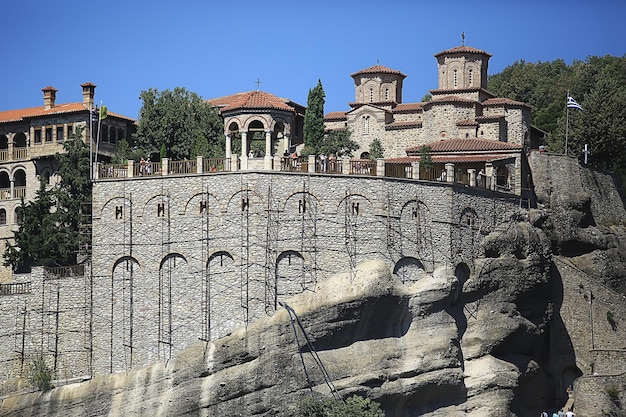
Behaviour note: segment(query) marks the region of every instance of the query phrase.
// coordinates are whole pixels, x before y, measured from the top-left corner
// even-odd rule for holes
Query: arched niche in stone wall
[[[185,329],[193,326],[194,316],[200,315],[200,300],[194,300],[189,280],[193,278],[193,274],[189,271],[187,259],[181,253],[173,252],[165,255],[160,262],[157,293],[158,297],[157,303],[158,309],[158,354],[161,359],[168,360],[174,355],[178,347],[185,344]]]
[[[206,270],[206,285],[208,320],[210,324],[210,338],[214,339],[225,335],[230,332],[236,327],[244,323],[245,317],[242,307],[242,291],[244,287],[239,269],[232,254],[223,250],[217,250],[209,255]]]
[[[427,269],[432,270],[434,267],[434,260],[435,256],[434,252],[435,244],[433,240],[432,224],[433,216],[428,206],[423,202],[417,198],[405,202],[401,209],[399,227],[400,243],[402,250],[402,254],[406,256],[418,256],[426,263]]]
[[[185,206],[185,215],[200,216],[209,214],[212,215],[219,215],[222,210],[221,205],[217,197],[209,192],[202,192],[194,195],[188,200]]]
[[[316,195],[307,191],[296,191],[287,197],[282,208],[285,215],[288,216],[294,215],[315,216],[318,214],[323,212],[322,204]]]
[[[311,289],[314,284],[311,276],[311,272],[302,253],[294,250],[287,250],[279,254],[276,264],[276,282],[274,290],[278,301],[284,300],[294,295],[302,292],[306,289]]]
[[[267,208],[262,198],[252,189],[246,186],[248,184],[242,184],[242,188],[238,191],[231,195],[227,203],[227,213],[230,215],[244,215],[247,213],[252,213],[256,214],[264,212]]]
[[[477,256],[479,249],[479,245],[481,238],[478,234],[482,225],[482,220],[476,210],[471,207],[466,207],[458,214],[458,225],[452,229],[452,235],[451,246],[452,254],[460,261],[471,263]]]
[[[167,218],[178,214],[178,208],[174,199],[173,199],[167,195],[158,194],[148,199],[141,212],[141,216],[145,218]]]
[[[136,286],[134,282],[135,277],[140,267],[139,262],[133,256],[123,256],[116,260],[111,269],[111,292],[110,297],[111,315],[110,366],[112,372],[128,371],[132,368],[134,358],[132,349],[129,347],[134,346],[133,333],[133,328],[135,324],[133,320],[135,309],[134,301],[136,299],[133,293]]]
[[[425,269],[423,263],[419,260],[413,257],[404,257],[397,261],[394,266],[393,273],[399,278],[402,283],[412,283],[417,281],[421,278],[426,274]]]

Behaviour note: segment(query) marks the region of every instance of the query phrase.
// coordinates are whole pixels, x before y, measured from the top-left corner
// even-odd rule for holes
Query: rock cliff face
[[[170,362],[53,389],[46,393],[24,392],[3,398],[0,415],[97,416],[112,415],[293,416],[299,399],[312,393],[328,393],[333,387],[343,396],[361,394],[380,402],[388,417],[431,416],[535,416],[545,409],[564,405],[563,388],[574,381],[579,415],[592,415],[609,406],[601,399],[588,397],[580,375],[592,376],[601,360],[589,353],[624,338],[623,329],[611,330],[588,346],[589,326],[600,332],[600,323],[575,324],[590,307],[582,301],[594,279],[618,287],[624,279],[624,206],[608,176],[582,169],[573,160],[532,154],[531,161],[539,210],[522,211],[505,226],[482,238],[478,256],[466,272],[444,267],[404,284],[380,261],[364,262],[353,271],[319,282],[315,289],[285,301],[296,312],[306,335],[285,309],[209,344],[200,343]],[[618,321],[626,318],[626,311],[616,305],[614,309]],[[613,303],[618,294],[607,288],[604,298]],[[621,370],[605,366],[614,377]],[[307,337],[316,349],[311,352]]]

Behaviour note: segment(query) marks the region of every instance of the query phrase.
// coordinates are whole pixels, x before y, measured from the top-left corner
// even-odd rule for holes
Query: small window
[[[469,69],[468,76],[469,85],[472,86],[473,84],[473,69]]]
[[[73,125],[69,124],[67,126],[67,131],[68,139],[73,133]]]
[[[385,91],[385,101],[389,101],[390,94],[389,92],[389,88],[386,88]]]
[[[22,214],[21,216],[22,210],[22,208],[21,207],[17,207],[15,210],[14,215],[15,224],[20,224],[22,219]]]
[[[45,141],[48,142],[52,142],[53,138],[53,131],[52,127],[48,127],[45,131]]]
[[[454,88],[457,88],[458,86],[458,71],[455,69],[453,72],[453,82]]]
[[[0,208],[0,225],[5,225],[7,224],[7,220],[6,211],[3,207],[1,210]]]
[[[34,142],[37,143],[41,143],[42,141],[42,133],[40,128],[38,128],[34,130]]]
[[[165,215],[165,203],[158,203],[157,206],[157,217],[164,217]]]
[[[64,130],[63,126],[57,126],[56,133],[56,140],[59,141],[63,141],[64,139]]]
[[[370,117],[371,116],[367,115],[363,117],[362,122],[362,133],[365,134],[369,134],[370,132]]]
[[[369,90],[369,102],[373,102],[374,100],[374,92],[372,87],[370,87]]]

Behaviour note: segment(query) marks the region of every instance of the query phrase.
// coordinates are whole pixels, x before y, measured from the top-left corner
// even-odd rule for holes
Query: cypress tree
[[[308,94],[307,107],[305,114],[303,131],[304,137],[304,142],[306,147],[310,148],[310,153],[318,153],[323,142],[324,136],[324,115],[325,93],[322,86],[321,80],[318,80],[317,86],[310,90]]]

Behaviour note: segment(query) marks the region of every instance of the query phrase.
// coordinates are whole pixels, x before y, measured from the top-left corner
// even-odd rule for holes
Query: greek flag
[[[573,108],[578,109],[582,111],[584,109],[570,96],[568,96],[567,99],[567,108]]]

